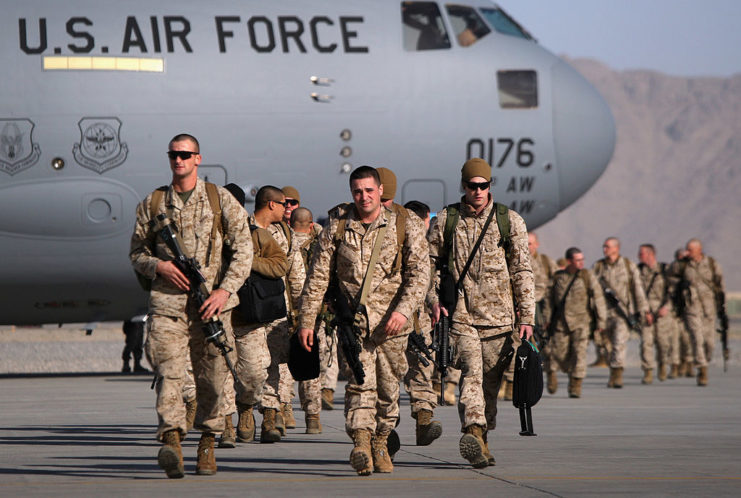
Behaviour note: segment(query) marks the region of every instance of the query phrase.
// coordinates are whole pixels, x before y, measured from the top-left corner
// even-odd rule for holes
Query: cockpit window
[[[490,30],[473,8],[465,6],[448,4],[446,7],[448,15],[457,39],[460,46],[467,47],[472,45],[481,38],[490,33]]]
[[[451,45],[439,8],[435,2],[415,1],[401,2],[404,49],[408,51],[416,51],[442,49],[450,49]]]
[[[534,40],[534,38],[515,21],[501,9],[497,8],[480,8],[481,12],[492,27],[497,31],[504,34]]]
[[[537,108],[538,104],[537,77],[535,70],[508,70],[508,71],[497,71],[497,81],[500,106],[505,109]]]

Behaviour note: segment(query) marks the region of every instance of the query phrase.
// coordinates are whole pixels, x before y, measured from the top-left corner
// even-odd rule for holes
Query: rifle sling
[[[472,263],[473,259],[479,248],[485,235],[488,228],[493,218],[497,206],[492,203],[492,208],[480,234],[465,264],[463,269],[460,274],[457,282],[455,287],[457,292],[459,290],[464,279]]]
[[[573,285],[579,276],[581,270],[578,270],[573,277],[569,283],[563,296],[560,302],[558,307],[554,310],[553,314],[553,318],[551,321],[552,326],[554,326],[556,322],[565,309],[565,305],[566,299]]]
[[[388,228],[388,223],[387,223],[380,227],[378,234],[375,240],[370,260],[368,264],[361,291],[360,298],[358,302],[358,307],[365,307],[372,282],[374,269],[379,255],[385,234]]]

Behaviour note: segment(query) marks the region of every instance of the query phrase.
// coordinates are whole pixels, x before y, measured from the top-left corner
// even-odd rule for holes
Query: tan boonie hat
[[[376,168],[381,182],[383,186],[383,194],[381,198],[382,201],[393,200],[395,196],[397,180],[395,174],[389,169],[384,167]]]
[[[488,181],[491,181],[491,167],[486,161],[480,158],[472,158],[465,162],[462,168],[462,181],[468,181],[475,177],[481,177]]]
[[[285,186],[281,189],[285,197],[295,199],[300,202],[300,197],[299,193],[296,188],[295,188],[291,186]]]

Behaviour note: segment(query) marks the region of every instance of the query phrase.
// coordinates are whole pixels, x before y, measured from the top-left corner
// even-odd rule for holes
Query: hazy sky
[[[615,69],[651,69],[674,75],[691,76],[728,76],[741,72],[741,0],[708,0],[700,1],[678,0],[497,0],[498,4],[525,28],[544,46],[558,55],[595,58]]]

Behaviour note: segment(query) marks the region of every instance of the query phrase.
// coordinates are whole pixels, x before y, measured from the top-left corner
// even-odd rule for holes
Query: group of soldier
[[[349,373],[344,402],[346,431],[354,443],[349,462],[358,475],[392,472],[398,437],[400,382],[404,384],[410,396],[418,446],[430,444],[442,434],[442,425],[432,418],[440,390],[448,404],[455,402],[455,384],[459,384],[458,410],[461,423],[460,453],[475,469],[495,464],[487,434],[495,428],[499,389],[511,392],[511,353],[521,340],[530,340],[534,329],[551,331],[546,351],[549,390],[555,393],[558,366],[570,374],[569,395],[580,395],[592,309],[597,324],[593,335],[603,357],[610,357],[611,387],[621,387],[627,328],[611,306],[606,307],[600,280],[606,281],[630,311],[643,313],[646,323],[644,360],[651,366],[654,334],[666,367],[662,323],[674,315],[659,289],[671,293],[676,284],[668,275],[680,275],[689,282],[686,318],[696,367],[707,383],[706,367],[712,348],[703,318],[714,311],[702,290],[705,280],[722,283],[719,266],[705,257],[677,263],[671,273],[648,258],[640,269],[619,254],[619,242],[611,237],[605,244],[605,257],[591,273],[583,270],[583,254],[577,249],[567,250],[568,266],[559,272],[551,260],[537,253],[537,239],[517,213],[495,203],[490,192],[491,168],[483,159],[468,159],[461,169],[462,201],[439,211],[431,221],[429,207],[416,201],[401,206],[393,202],[397,182],[392,170],[360,166],[349,175],[351,202],[333,207],[323,230],[318,226],[295,188],[264,186],[257,192],[252,216],[244,208],[244,193],[235,184],[221,188],[199,179],[200,146],[194,136],[180,133],[169,142],[168,154],[173,182],[155,191],[139,203],[130,254],[132,265],[150,290],[146,355],[156,374],[159,453],[157,462],[171,479],[185,476],[181,442],[191,428],[201,431],[195,473],[208,476],[217,472],[214,447],[233,447],[236,441],[249,442],[256,438],[255,412],[261,412],[260,443],[275,443],[296,424],[292,409],[295,382],[288,367],[291,338],[307,351],[319,350],[321,373],[316,379],[300,380],[298,392],[308,434],[321,433],[320,410],[332,408],[341,355],[327,317],[333,313],[330,295],[347,301],[364,379]],[[266,323],[249,318],[239,306],[238,291],[252,274],[285,281],[286,316]],[[434,385],[434,364],[426,366],[408,349],[409,334],[422,334],[426,343],[431,342],[430,331],[441,320],[449,321],[453,374],[445,385]],[[175,226],[182,251],[198,265],[206,298],[197,302],[192,297],[193,286],[157,229],[165,220]],[[218,323],[221,334],[204,335],[204,324]]]

